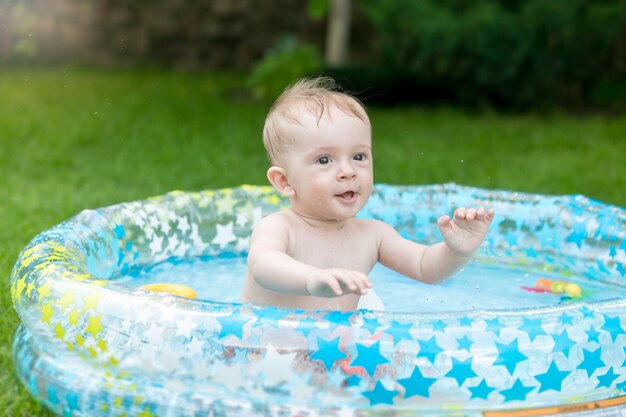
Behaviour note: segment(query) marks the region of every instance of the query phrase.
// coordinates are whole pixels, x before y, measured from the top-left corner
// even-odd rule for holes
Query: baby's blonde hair
[[[305,110],[316,116],[318,124],[332,106],[351,116],[357,117],[365,123],[370,123],[365,107],[359,100],[340,90],[334,80],[330,77],[302,78],[285,89],[272,105],[266,118],[263,133],[263,142],[269,159],[272,164],[276,164],[286,145],[293,142],[294,138],[286,136],[284,121],[300,124],[299,116],[301,111]]]

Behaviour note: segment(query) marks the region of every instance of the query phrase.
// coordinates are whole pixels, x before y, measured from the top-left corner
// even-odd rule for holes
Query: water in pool
[[[529,291],[538,279],[565,280],[578,283],[583,291],[582,301],[590,302],[610,299],[620,296],[626,289],[611,285],[568,277],[566,278],[552,273],[513,267],[495,262],[486,263],[474,260],[455,276],[437,285],[429,285],[420,283],[405,277],[378,264],[370,274],[374,289],[383,302],[387,311],[406,312],[435,312],[486,309],[492,310],[526,308],[555,305],[575,301],[568,297],[556,294]],[[223,302],[238,302],[246,271],[246,258],[238,256],[230,258],[198,258],[183,260],[172,260],[145,268],[133,277],[125,276],[119,277],[119,281],[131,286],[136,287],[151,283],[174,283],[190,286],[197,292],[198,298]]]

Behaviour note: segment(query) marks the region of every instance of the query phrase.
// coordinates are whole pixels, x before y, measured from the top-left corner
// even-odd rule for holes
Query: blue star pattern
[[[114,231],[116,235],[119,240],[123,239],[126,235],[125,230],[123,225],[118,224],[114,227]]]
[[[464,360],[460,360],[453,357],[452,360],[452,369],[445,374],[445,376],[453,378],[457,381],[458,386],[462,386],[466,379],[474,377],[478,375],[472,369],[472,357]]]
[[[561,352],[567,357],[569,356],[571,348],[576,345],[575,341],[571,340],[566,330],[564,329],[558,334],[552,336],[554,344],[552,351],[556,353],[557,352]]]
[[[569,325],[573,325],[573,323],[574,317],[566,313],[560,316],[561,321],[564,326]]]
[[[471,398],[482,399],[488,399],[489,394],[495,390],[495,388],[488,386],[484,379],[476,386],[468,387],[471,393]]]
[[[588,376],[591,377],[595,371],[605,366],[605,365],[601,358],[602,350],[601,348],[597,348],[596,350],[592,351],[583,348],[584,360],[578,365],[578,369],[586,370]]]
[[[601,328],[602,331],[609,337],[612,342],[616,342],[618,337],[626,335],[626,333],[621,325],[621,321],[620,317],[613,317],[605,316],[605,321]]]
[[[369,346],[358,344],[356,346],[357,354],[350,363],[351,366],[361,366],[368,372],[371,377],[374,373],[379,365],[389,363],[389,360],[380,354],[380,345],[378,341]]]
[[[419,355],[427,358],[431,361],[430,362],[434,364],[437,355],[445,350],[445,349],[440,346],[437,342],[434,334],[431,338],[425,341],[420,340],[418,343],[420,348]]]
[[[500,336],[500,332],[501,330],[507,328],[500,321],[499,319],[495,318],[486,321],[488,331],[492,332],[497,335]]]
[[[572,242],[576,244],[580,249],[582,246],[582,242],[588,237],[587,233],[585,229],[587,225],[584,223],[574,223],[574,229],[570,235],[566,239],[567,242]]]
[[[333,330],[340,326],[350,326],[350,319],[353,315],[353,313],[347,312],[334,311],[326,314],[324,318],[329,324],[331,326],[331,330]]]
[[[286,318],[290,314],[290,310],[286,309],[278,308],[266,308],[258,315],[263,318],[265,323],[269,326],[278,329],[279,327],[279,320]]]
[[[542,327],[542,319],[536,319],[524,318],[522,324],[519,329],[525,331],[529,336],[531,343],[535,337],[546,334]]]
[[[558,250],[560,246],[559,244],[558,235],[555,229],[551,227],[548,223],[545,223],[542,228],[537,231],[535,235],[540,239],[541,245],[541,249],[548,247],[552,247]]]
[[[248,320],[235,314],[232,315],[217,317],[217,321],[220,323],[221,327],[218,337],[220,338],[232,336],[235,336],[239,338],[243,338],[243,326]]]
[[[339,337],[331,340],[325,340],[318,337],[317,339],[318,347],[316,351],[309,357],[314,360],[319,360],[323,362],[327,370],[331,370],[332,366],[336,361],[344,359],[348,357],[345,353],[340,350]]]
[[[377,320],[373,320],[368,318],[364,318],[363,323],[360,328],[367,331],[369,335],[374,335],[379,327],[381,327],[381,323]]]
[[[392,321],[390,327],[386,332],[392,335],[394,344],[396,344],[402,340],[412,340],[413,338],[409,330],[413,327],[413,323],[401,323],[397,321]]]
[[[599,332],[593,327],[592,327],[587,331],[588,343],[594,342],[599,343],[600,332]]]
[[[494,364],[495,365],[503,365],[508,371],[512,376],[518,364],[519,363],[528,359],[528,357],[520,352],[517,338],[510,343],[505,345],[500,343],[496,342],[498,349],[498,356]]]
[[[473,323],[473,321],[470,317],[466,316],[459,318],[459,325],[462,327],[471,327]]]
[[[304,319],[299,322],[297,329],[305,338],[308,338],[309,333],[312,331],[319,329],[314,320],[306,319]]]
[[[458,345],[458,349],[460,350],[464,350],[469,351],[471,347],[472,343],[471,339],[470,341],[467,335],[466,334],[463,338],[459,339],[457,339]]]
[[[567,371],[563,371],[559,370],[555,362],[551,362],[550,366],[546,372],[542,374],[535,375],[535,378],[541,383],[538,393],[548,390],[553,389],[551,390],[561,391],[563,381],[571,372]]]
[[[446,323],[441,320],[438,320],[433,323],[433,332],[442,331],[444,331],[447,327]]]
[[[522,401],[526,400],[528,393],[535,389],[535,387],[527,386],[523,385],[520,379],[516,379],[512,387],[504,390],[499,391],[504,397],[507,402],[518,400],[518,401]]]
[[[59,415],[119,415],[182,414],[237,414],[271,404],[280,415],[293,415],[288,398],[299,397],[305,415],[337,417],[337,398],[341,398],[341,415],[354,416],[370,407],[387,414],[422,406],[430,410],[453,407],[514,409],[528,404],[567,403],[570,398],[609,398],[626,389],[626,340],[624,326],[626,304],[618,299],[604,305],[592,283],[596,280],[620,289],[626,274],[626,217],[623,210],[576,196],[538,196],[446,185],[421,187],[376,186],[371,200],[359,216],[392,221],[403,237],[426,242],[440,241],[433,213],[459,206],[494,206],[499,215],[475,261],[489,266],[493,259],[505,266],[535,268],[568,281],[584,276],[582,298],[573,300],[523,292],[520,296],[553,303],[537,308],[411,313],[282,309],[227,302],[149,296],[101,277],[119,275],[134,280],[153,267],[150,262],[183,265],[196,255],[204,261],[244,258],[252,226],[264,216],[286,206],[286,200],[268,188],[246,187],[194,193],[179,192],[149,200],[86,212],[36,237],[20,255],[10,282],[11,297],[25,325],[16,334],[14,349],[16,372],[29,391]],[[51,356],[39,353],[51,349]],[[138,380],[131,377],[145,371]]]
[[[362,395],[370,400],[370,405],[374,406],[378,404],[394,404],[393,398],[400,392],[395,390],[389,390],[380,382],[382,381],[377,381],[374,389],[370,391],[364,391]]]
[[[616,374],[612,366],[605,374],[601,375],[597,375],[598,381],[598,385],[595,387],[598,388],[604,387],[608,388],[612,387],[616,379],[620,378],[621,376],[620,374]]]
[[[431,385],[438,380],[435,378],[428,378],[423,376],[419,368],[416,366],[413,370],[411,375],[407,378],[399,379],[397,382],[405,388],[404,398],[408,398],[416,395],[421,396],[427,398],[430,396],[429,391]]]

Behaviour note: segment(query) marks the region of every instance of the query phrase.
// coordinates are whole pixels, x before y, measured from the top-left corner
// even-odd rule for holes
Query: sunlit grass
[[[264,184],[267,164],[261,141],[261,129],[267,105],[248,101],[242,91],[243,77],[231,74],[184,74],[154,71],[134,71],[122,72],[43,70],[0,72],[0,269],[1,273],[0,302],[4,313],[0,318],[0,409],[10,416],[35,416],[47,414],[19,385],[13,373],[10,346],[18,320],[11,306],[8,283],[10,270],[20,249],[37,233],[84,209],[152,196],[176,189],[195,190],[244,184]],[[469,114],[455,110],[418,108],[382,109],[370,109],[374,128],[375,176],[377,182],[405,184],[454,182],[484,187],[554,194],[579,193],[626,207],[626,118],[598,116]]]
[[[624,159],[626,148],[626,117],[616,118],[597,115],[582,117],[559,114],[545,116],[527,115],[468,114],[452,111],[427,111],[415,109],[374,112],[375,149],[378,181],[396,183],[438,183],[451,181],[474,186],[553,194],[582,194],[610,203],[626,206],[626,166]]]

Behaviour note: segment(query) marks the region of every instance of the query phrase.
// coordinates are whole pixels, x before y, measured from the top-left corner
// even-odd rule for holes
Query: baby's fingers
[[[372,284],[367,275],[360,273],[356,273],[358,274],[357,278],[357,282],[359,287],[360,294],[364,295],[365,294],[367,293],[368,289],[372,287]]]
[[[489,223],[492,221],[495,215],[495,212],[493,208],[486,211],[484,207],[480,207],[479,209],[461,207],[455,210],[454,215],[454,220],[464,220],[471,221],[476,220],[481,221],[485,221]]]
[[[335,279],[330,279],[327,283],[328,286],[336,296],[340,296],[344,293],[342,289],[339,281]]]
[[[489,224],[493,219],[495,215],[495,210],[492,208],[488,210],[490,211],[486,211],[484,207],[481,207],[477,212],[476,218],[477,220],[484,221]]]
[[[366,275],[355,271],[341,271],[336,277],[342,282],[343,286],[353,293],[364,294],[368,291],[366,290],[372,286],[369,280]]]

